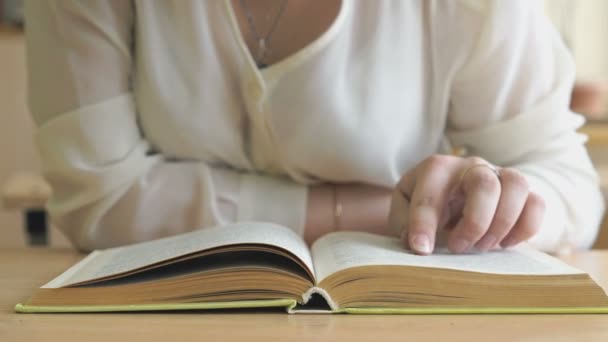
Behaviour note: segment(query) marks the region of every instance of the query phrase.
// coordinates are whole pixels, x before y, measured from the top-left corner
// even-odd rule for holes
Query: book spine
[[[333,313],[339,311],[339,307],[333,300],[327,291],[319,287],[315,286],[306,291],[302,296],[302,305],[295,305],[288,307],[287,312],[291,314],[296,313]],[[324,303],[319,304],[319,297]]]

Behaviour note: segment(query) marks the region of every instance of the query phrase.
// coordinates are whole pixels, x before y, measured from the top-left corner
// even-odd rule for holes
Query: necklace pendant
[[[258,40],[258,49],[257,58],[258,63],[261,63],[262,61],[265,57],[267,53],[267,49],[266,40],[263,38]]]
[[[266,46],[266,40],[263,38],[259,40],[259,46],[260,50],[265,51],[267,47]]]
[[[241,7],[245,13],[250,30],[254,38],[258,40],[258,47],[256,52],[255,61],[258,65],[267,66],[263,61],[265,57],[273,52],[267,46],[279,22],[285,11],[288,1],[289,0],[282,0],[278,12],[274,18],[270,28],[263,38],[261,36],[255,26],[254,19],[246,0],[240,0]],[[268,15],[267,19],[271,17]]]

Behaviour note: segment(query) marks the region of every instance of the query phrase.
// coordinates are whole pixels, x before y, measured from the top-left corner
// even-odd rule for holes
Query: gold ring
[[[500,173],[499,169],[495,166],[491,164],[487,163],[479,163],[468,167],[462,174],[460,178],[460,182],[462,182],[467,173],[471,170],[478,167],[484,167],[489,169],[496,175],[499,180],[500,178]]]

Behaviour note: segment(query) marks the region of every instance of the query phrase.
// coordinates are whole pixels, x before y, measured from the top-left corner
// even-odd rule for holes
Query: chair
[[[27,172],[19,172],[10,177],[4,185],[2,193],[2,204],[5,210],[21,210],[24,214],[24,227],[29,244],[35,246],[44,246],[48,244],[49,238],[47,214],[45,209],[45,205],[51,196],[52,192],[51,188],[45,180],[39,175]]]

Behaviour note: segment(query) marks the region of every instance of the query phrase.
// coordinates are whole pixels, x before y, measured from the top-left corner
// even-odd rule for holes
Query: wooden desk
[[[594,244],[593,248],[598,249],[608,249],[608,213],[605,213],[603,218],[598,236]],[[603,194],[605,199],[608,200],[608,164],[604,163],[600,164],[596,164],[596,168],[598,173],[600,177],[600,181]]]
[[[324,340],[367,341],[371,340],[392,341],[475,341],[608,341],[608,315],[476,315],[410,316],[288,315],[280,311],[249,313],[214,312],[113,314],[17,314],[13,312],[14,304],[26,298],[35,289],[63,271],[82,257],[70,250],[37,248],[0,250],[0,341],[103,341],[107,342],[140,340],[151,341],[179,341],[190,340],[213,341],[313,341]],[[589,272],[603,285],[608,288],[608,251],[594,251],[564,258],[570,263]]]

